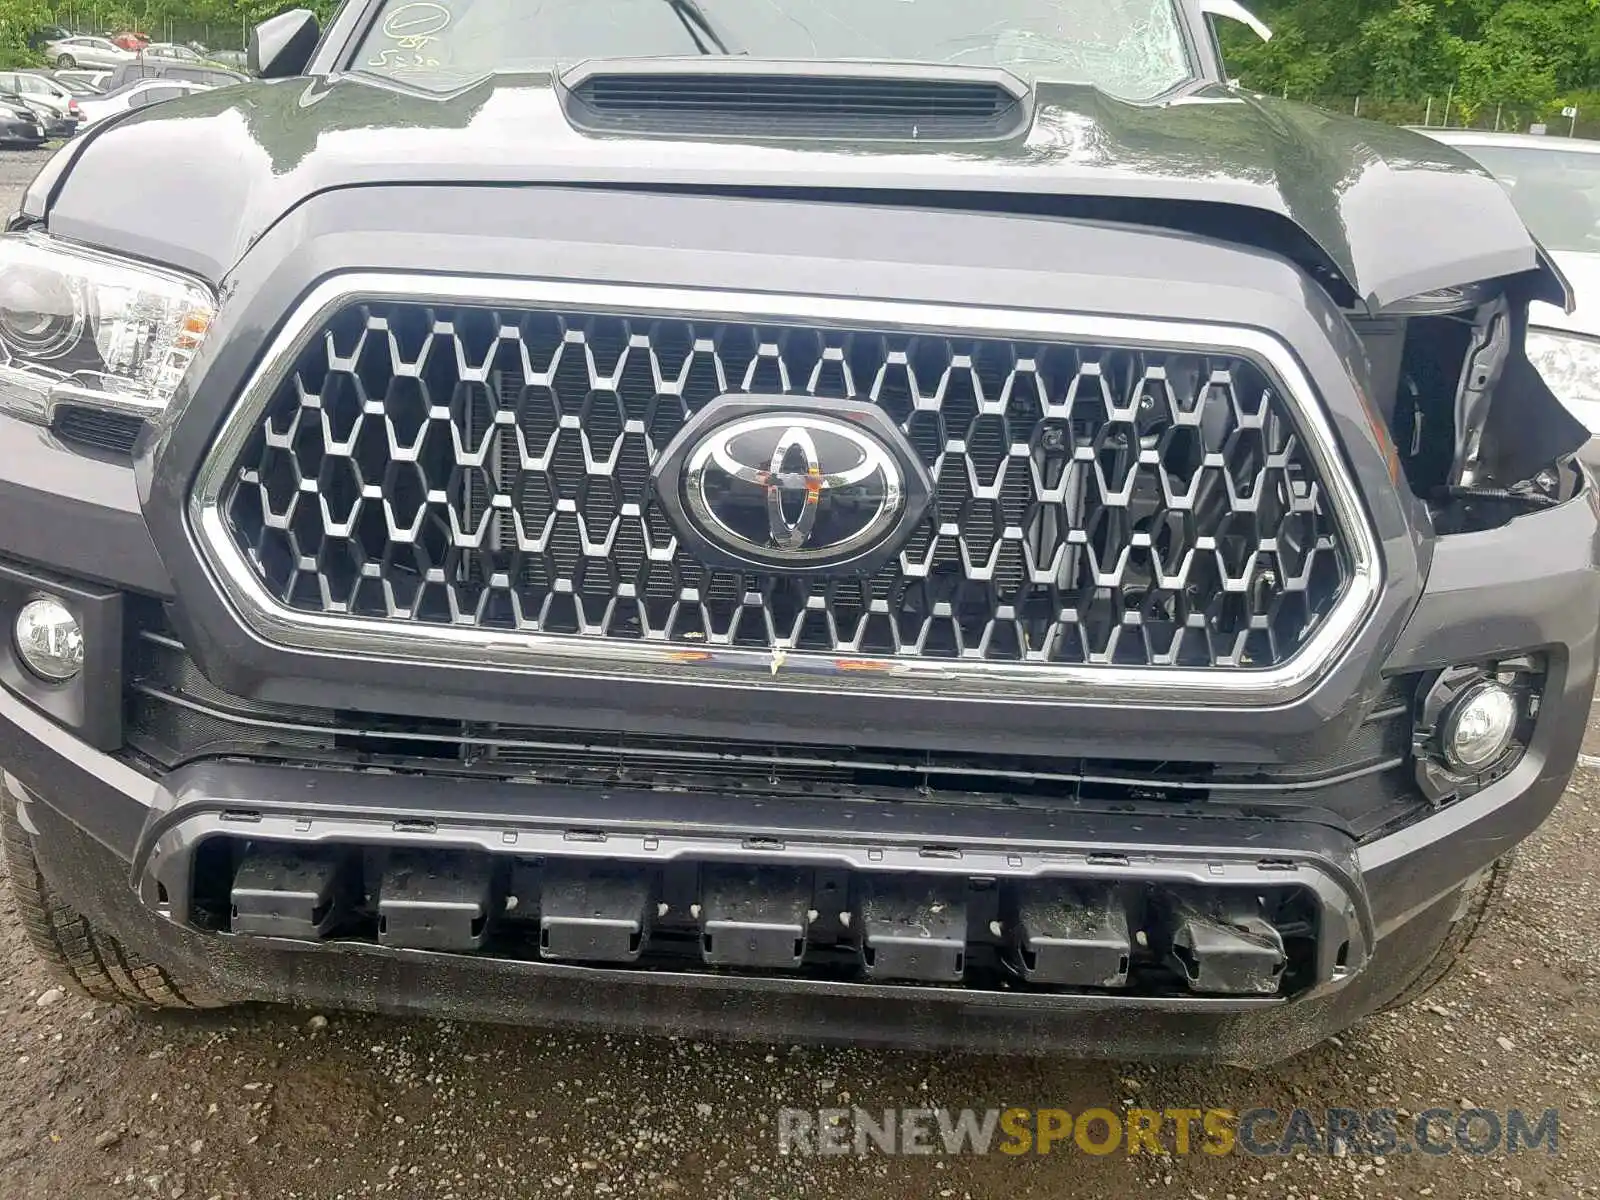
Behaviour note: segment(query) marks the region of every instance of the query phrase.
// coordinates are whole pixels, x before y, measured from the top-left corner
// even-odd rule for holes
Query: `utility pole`
[[[1353,116],[1359,118],[1361,105],[1361,98],[1359,94],[1355,99],[1354,106]]]
[[[1497,104],[1494,130],[1499,133],[1501,127],[1501,121],[1503,106],[1503,101]]]
[[[1424,121],[1424,128],[1431,127],[1431,117],[1433,101],[1431,95],[1427,99],[1427,108]]]
[[[1447,97],[1444,110],[1442,128],[1449,128],[1450,112],[1453,101],[1453,83],[1447,91]]]

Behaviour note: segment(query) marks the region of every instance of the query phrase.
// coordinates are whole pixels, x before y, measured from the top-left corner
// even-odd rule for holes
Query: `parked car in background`
[[[52,77],[74,92],[76,96],[99,95],[108,90],[107,85],[113,74],[108,70],[75,69],[59,70],[52,72]]]
[[[1496,134],[1465,130],[1426,130],[1435,139],[1456,147],[1478,162],[1501,182],[1528,226],[1567,276],[1576,293],[1577,307],[1570,314],[1551,304],[1533,304],[1529,316],[1528,354],[1553,390],[1595,435],[1583,458],[1600,473],[1600,141],[1517,134]]]
[[[137,60],[137,56],[131,51],[117,45],[107,38],[90,36],[75,36],[46,44],[44,53],[57,67],[65,69],[84,67],[114,68]]]
[[[148,59],[121,67],[112,72],[105,85],[107,93],[113,92],[136,80],[162,78],[203,84],[209,87],[223,87],[248,81],[248,76],[218,66],[194,65]]]
[[[150,38],[145,34],[129,31],[125,31],[110,35],[110,40],[116,45],[126,50],[137,51],[150,44]]]
[[[41,72],[23,71],[0,72],[0,90],[17,94],[43,115],[48,114],[47,129],[51,137],[72,137],[81,119],[81,111],[78,107],[78,95],[62,83]]]
[[[202,55],[189,46],[170,43],[152,43],[138,51],[143,61],[160,60],[191,64],[199,64],[206,61]]]
[[[135,108],[141,108],[194,93],[212,90],[208,85],[190,81],[154,78],[136,80],[103,96],[87,99],[80,103],[84,118],[84,128],[93,125],[113,115]]]
[[[48,77],[60,85],[74,98],[80,98],[102,94],[105,89],[93,81],[108,79],[111,72],[75,71],[58,72],[50,73]]]
[[[21,106],[32,113],[43,130],[47,140],[62,140],[74,137],[80,126],[79,116],[57,111],[39,100],[0,88],[0,100],[14,107]]]
[[[207,51],[207,56],[210,60],[219,64],[243,72],[248,68],[248,54],[242,50],[211,49]]]
[[[20,98],[0,95],[0,146],[12,148],[36,148],[43,145],[48,139],[47,132],[39,114],[22,102]]]

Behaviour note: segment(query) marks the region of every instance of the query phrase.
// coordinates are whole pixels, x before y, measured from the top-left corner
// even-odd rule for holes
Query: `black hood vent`
[[[581,67],[565,79],[568,116],[578,128],[591,132],[641,135],[800,139],[857,139],[911,141],[993,140],[1015,136],[1027,130],[1029,93],[1025,85],[1005,72],[900,65],[767,62],[719,58],[711,69],[701,60]]]

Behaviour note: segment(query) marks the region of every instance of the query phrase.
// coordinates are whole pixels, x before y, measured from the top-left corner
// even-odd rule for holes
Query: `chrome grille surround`
[[[313,291],[280,331],[220,432],[198,476],[189,511],[193,542],[241,620],[264,642],[307,652],[581,675],[882,693],[1050,700],[1164,699],[1219,703],[1277,703],[1304,689],[1334,660],[1356,633],[1379,592],[1376,542],[1313,389],[1292,353],[1271,335],[1238,327],[973,307],[546,281],[353,274],[332,278]],[[1263,667],[1237,661],[1120,663],[1102,652],[1100,661],[1051,661],[1048,651],[1007,661],[988,656],[988,646],[962,647],[951,657],[926,657],[920,642],[876,655],[842,639],[825,652],[806,650],[768,624],[767,645],[739,645],[733,637],[692,641],[605,636],[595,623],[573,634],[535,629],[519,609],[513,629],[483,628],[452,604],[449,623],[329,611],[325,586],[319,612],[297,607],[265,586],[257,559],[236,540],[228,509],[244,456],[283,387],[293,386],[301,356],[342,311],[364,304],[579,314],[664,322],[795,328],[879,336],[1079,345],[1233,358],[1261,375],[1283,406],[1300,454],[1314,476],[1312,495],[1341,562],[1341,591],[1290,654]],[[457,446],[457,469],[470,460],[473,448]],[[1103,465],[1089,461],[1106,499]],[[481,538],[481,528],[460,529],[457,538]],[[1115,584],[1117,574],[1100,571],[1095,582]],[[1080,547],[1090,542],[1090,529],[1072,535]],[[1224,583],[1236,593],[1249,579]],[[963,441],[962,467],[972,472]],[[1113,413],[1130,425],[1133,413]],[[947,439],[941,457],[960,439]],[[385,420],[393,449],[394,424]]]

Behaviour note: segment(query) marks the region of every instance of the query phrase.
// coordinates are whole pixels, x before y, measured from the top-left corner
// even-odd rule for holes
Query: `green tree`
[[[308,8],[317,13],[320,20],[326,22],[339,7],[341,0],[267,0],[240,0],[232,6],[236,13],[241,13],[255,22],[297,8]]]
[[[29,40],[36,31],[51,20],[50,7],[42,0],[0,0],[0,65],[7,66],[25,65],[35,61],[36,56],[29,46]]]
[[[1422,0],[1402,0],[1392,8],[1372,15],[1362,22],[1355,51],[1366,78],[1362,92],[1380,97],[1413,97],[1425,94],[1448,68],[1451,41],[1437,15],[1435,6]]]
[[[1224,46],[1230,71],[1250,87],[1306,99],[1328,98],[1346,103],[1358,95],[1378,100],[1457,97],[1459,110],[1469,117],[1488,106],[1506,106],[1531,114],[1547,109],[1561,98],[1600,90],[1600,0],[1257,0],[1252,6],[1279,36],[1264,46],[1245,31],[1226,28]]]

